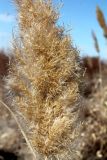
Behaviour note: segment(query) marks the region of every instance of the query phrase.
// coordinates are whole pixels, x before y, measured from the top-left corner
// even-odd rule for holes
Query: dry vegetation
[[[6,56],[7,55],[3,52],[5,51],[0,51],[0,75],[1,79],[2,77],[7,75],[8,70],[9,58],[10,57]]]
[[[80,150],[80,159],[85,160],[106,160],[107,158],[107,64],[101,61],[100,58],[101,50],[100,52],[100,47],[98,43],[97,37],[96,37],[95,33],[93,33],[93,37],[96,51],[97,51],[99,57],[95,59],[96,58],[85,58],[82,60],[86,63],[83,64],[87,67],[86,78],[86,84],[87,82],[89,86],[88,91],[91,87],[90,94],[88,94],[88,99],[86,100],[86,104],[87,108],[84,113],[85,118],[85,122],[86,122],[83,128],[82,136],[83,138],[83,142],[81,143]],[[103,13],[99,7],[97,7],[96,11],[97,19],[101,28],[102,28],[105,39],[107,38],[107,27]]]
[[[11,57],[8,57],[4,51],[0,51],[0,156],[0,160],[27,160],[32,159],[32,155],[31,155],[26,146],[26,145],[23,144],[23,141],[22,136],[20,136],[17,125],[11,114],[9,112],[4,106],[1,102],[2,101],[4,100],[5,102],[4,91],[4,82],[5,76],[9,75],[8,74],[9,68],[9,59],[11,59]]]
[[[55,8],[50,0],[21,0],[14,0],[18,13],[18,21],[19,29],[18,34],[14,36],[13,43],[12,58],[7,57],[2,50],[0,57],[0,100],[6,104],[0,104],[0,160],[18,160],[67,160],[107,160],[107,64],[100,60],[100,47],[95,33],[92,32],[95,48],[98,54],[98,57],[86,57],[82,58],[82,65],[80,64],[79,53],[77,49],[73,47],[72,40],[69,35],[65,35],[64,28],[57,25],[57,23],[59,16],[58,10]],[[103,31],[105,39],[107,37],[107,27],[103,13],[98,6],[96,11],[99,24]],[[81,70],[86,70],[83,74]],[[80,124],[84,120],[83,126]],[[5,80],[5,86],[4,83],[4,78]]]
[[[59,16],[57,11],[50,1],[35,1],[27,0],[20,1],[15,1],[17,7],[19,19],[19,36],[14,38],[13,47],[14,56],[11,64],[9,74],[6,80],[6,87],[8,95],[7,100],[7,104],[13,108],[14,112],[18,118],[22,120],[19,121],[24,132],[27,140],[32,151],[37,159],[62,159],[60,160],[70,159],[73,157],[72,150],[73,146],[73,142],[76,138],[79,132],[79,124],[80,122],[79,117],[81,108],[80,107],[79,82],[80,84],[80,69],[78,60],[79,58],[77,49],[73,47],[72,41],[69,36],[64,34],[64,28],[57,26],[57,21]]]
[[[88,101],[89,104],[87,104],[88,107],[86,113],[85,111],[86,123],[84,126],[82,135],[84,140],[81,146],[81,154],[82,160],[106,160],[107,158],[107,109],[106,98],[103,97],[106,96],[107,98],[107,88],[103,88],[102,92],[103,92],[103,96],[102,93],[101,93],[96,92],[98,93],[94,94],[93,98],[92,98],[89,100]],[[102,100],[102,105],[101,103]]]

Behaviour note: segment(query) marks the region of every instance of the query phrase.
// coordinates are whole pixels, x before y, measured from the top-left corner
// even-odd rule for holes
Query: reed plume
[[[98,55],[99,59],[98,57],[99,63],[99,77],[100,87],[100,91],[102,91],[102,79],[103,81],[102,76],[102,70],[101,61],[100,57],[101,59],[100,54],[100,49],[99,45],[98,40],[94,31],[92,31],[92,37],[94,41],[94,45],[97,53],[98,53]]]
[[[105,28],[106,24],[105,20],[104,15],[101,9],[97,6],[96,10],[97,18],[99,23],[102,28]]]
[[[97,19],[101,28],[103,29],[104,37],[107,38],[107,26],[104,15],[101,9],[100,9],[97,5],[96,10]]]
[[[94,31],[92,31],[92,37],[94,41],[94,45],[97,53],[101,52],[100,51],[100,49],[99,45],[98,40]]]
[[[75,139],[78,132],[76,132],[79,123],[77,123],[80,111],[80,105],[79,98],[80,100],[79,90],[80,72],[78,50],[74,48],[71,40],[69,35],[64,35],[64,28],[57,25],[57,21],[59,17],[58,10],[55,8],[50,0],[15,0],[18,12],[18,16],[19,36],[14,37],[13,48],[14,57],[10,66],[10,70],[6,82],[7,83],[6,87],[9,91],[9,96],[11,100],[11,107],[23,117],[26,122],[28,127],[26,134],[31,144],[35,150],[38,154],[40,159],[72,159],[72,155],[70,155],[72,146],[72,143]]]

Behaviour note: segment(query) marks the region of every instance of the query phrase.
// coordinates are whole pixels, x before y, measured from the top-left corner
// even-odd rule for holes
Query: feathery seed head
[[[100,52],[99,43],[98,45],[98,40],[94,31],[92,31],[92,37],[94,41],[94,45],[97,52],[99,53]]]
[[[29,125],[28,126],[33,126],[33,130],[29,127],[29,133],[27,132],[28,137],[32,145],[36,151],[45,157],[49,157],[53,155],[65,160],[70,149],[68,149],[71,145],[74,138],[74,134],[77,120],[79,113],[79,92],[80,70],[78,60],[78,51],[73,46],[69,36],[64,34],[63,29],[57,25],[58,13],[54,7],[52,6],[52,2],[48,0],[33,0],[15,0],[18,9],[19,15],[19,32],[20,38],[19,43],[14,41],[14,62],[12,62],[11,67],[10,73],[7,80],[7,87],[11,92],[13,96],[11,104],[26,120]]]
[[[97,6],[96,11],[98,21],[101,27],[104,29],[106,25],[105,19],[103,13],[101,9]]]
[[[107,38],[107,26],[104,15],[101,9],[97,6],[96,11],[97,19],[101,28],[103,29],[104,37]]]

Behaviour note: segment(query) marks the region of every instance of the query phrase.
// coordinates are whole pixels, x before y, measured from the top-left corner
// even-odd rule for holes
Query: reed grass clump
[[[86,122],[83,128],[83,134],[82,132],[83,139],[83,143],[82,141],[80,149],[81,151],[81,160],[91,160],[89,159],[96,160],[103,160],[107,159],[107,102],[107,87],[105,86],[102,91],[103,92],[96,91],[98,92],[94,93],[92,98],[88,99],[87,106],[88,106],[86,111],[85,112],[84,111],[85,115]],[[101,104],[102,101],[102,106]]]
[[[78,50],[72,46],[72,42],[69,35],[65,35],[63,28],[57,25],[57,21],[59,17],[57,10],[52,4],[51,0],[15,0],[18,12],[18,16],[19,36],[14,37],[13,48],[14,57],[10,66],[10,71],[6,81],[7,81],[6,87],[9,91],[9,96],[11,100],[11,106],[20,116],[18,117],[24,117],[25,122],[27,122],[27,130],[26,134],[29,141],[42,160],[50,158],[51,159],[72,159],[71,151],[72,143],[76,137],[79,122],[77,123],[80,111],[80,106],[79,101],[80,97],[79,93],[80,71],[79,63]]]

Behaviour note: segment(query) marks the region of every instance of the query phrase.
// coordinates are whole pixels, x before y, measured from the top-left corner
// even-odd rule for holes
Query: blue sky
[[[105,15],[106,18],[107,16],[107,0],[62,0],[63,3],[64,4],[60,11],[60,18],[59,23],[65,26],[67,30],[71,30],[69,33],[71,34],[74,45],[78,47],[81,53],[81,55],[97,55],[97,54],[94,48],[93,40],[91,35],[91,31],[94,30],[96,34],[100,45],[101,51],[101,57],[107,59],[107,43],[104,38],[103,36],[102,29],[100,28],[96,19],[96,5],[99,5],[100,7],[103,11]],[[15,19],[16,13],[14,5],[12,1],[13,0],[2,0],[2,1],[0,4],[0,48],[7,48],[11,46],[11,38],[12,32],[15,28]],[[54,0],[55,3],[57,3],[61,1],[61,0]]]
[[[12,0],[2,0],[2,2],[0,4],[0,48],[9,48],[7,47],[11,46],[11,39],[12,31],[15,25],[15,14],[16,16],[15,11],[15,9],[13,4],[14,3],[10,1]]]

